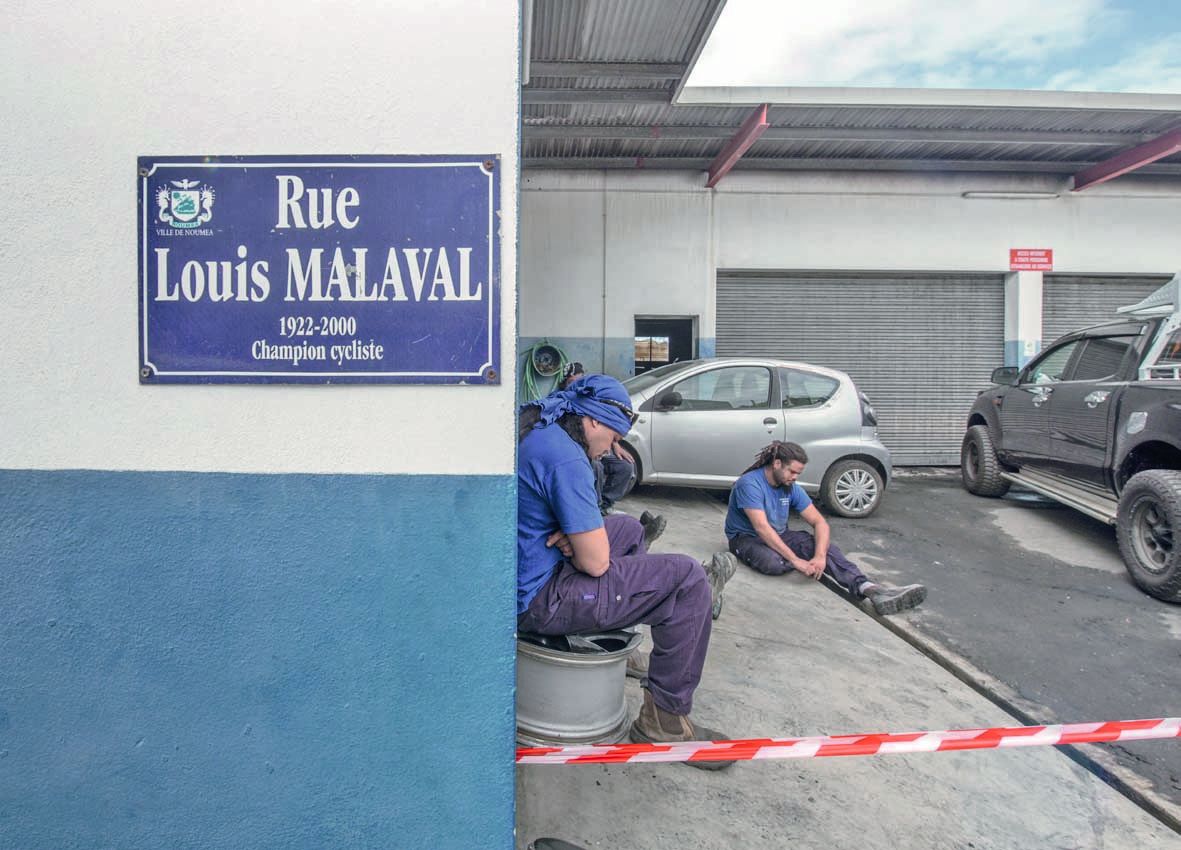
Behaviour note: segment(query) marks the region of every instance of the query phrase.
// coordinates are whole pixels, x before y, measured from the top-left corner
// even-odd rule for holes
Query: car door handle
[[[773,417],[764,418],[763,423],[765,425],[773,425],[777,424],[778,420]]]
[[[1085,402],[1088,407],[1094,409],[1101,403],[1107,400],[1110,394],[1110,391],[1102,391],[1096,390],[1087,395],[1084,399]]]

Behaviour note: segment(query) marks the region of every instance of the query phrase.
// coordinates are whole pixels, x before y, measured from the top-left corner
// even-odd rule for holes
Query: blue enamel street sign
[[[140,380],[144,383],[500,383],[499,156],[433,156],[142,157],[138,160]]]

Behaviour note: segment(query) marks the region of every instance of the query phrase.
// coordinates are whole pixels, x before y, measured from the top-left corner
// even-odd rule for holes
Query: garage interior
[[[1072,108],[1057,93],[928,90],[694,89],[685,82],[725,4],[720,0],[633,4],[534,0],[525,4],[522,86],[520,348],[547,337],[590,368],[623,378],[676,357],[667,347],[690,327],[689,356],[766,355],[848,371],[879,411],[881,435],[898,465],[955,464],[967,411],[997,365],[1022,365],[1060,333],[1111,318],[1115,308],[1137,301],[1181,268],[1181,245],[1174,235],[1181,192],[1181,99],[1170,95],[1075,96]],[[1019,268],[1009,253],[1017,249],[1049,249],[1051,268]]]

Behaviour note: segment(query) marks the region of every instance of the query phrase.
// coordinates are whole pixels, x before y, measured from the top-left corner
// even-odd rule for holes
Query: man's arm
[[[768,521],[764,510],[756,508],[742,508],[761,541],[786,560],[793,568],[810,576],[819,577],[812,564],[796,555],[783,541]],[[823,572],[823,560],[820,567]]]
[[[823,571],[826,561],[828,548],[831,534],[829,524],[813,503],[799,513],[801,518],[812,526],[815,544],[814,555],[810,562],[814,569],[818,570],[815,574],[817,578]]]
[[[567,535],[561,531],[555,532],[547,538],[546,546],[555,546],[580,571],[593,577],[603,576],[609,566],[609,543],[605,528],[601,527],[590,531]]]

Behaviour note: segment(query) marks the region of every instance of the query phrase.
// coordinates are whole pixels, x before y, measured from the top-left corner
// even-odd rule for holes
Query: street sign
[[[425,383],[496,384],[500,379],[500,257],[499,156],[332,156],[140,157],[138,175],[140,381],[144,383]]]

